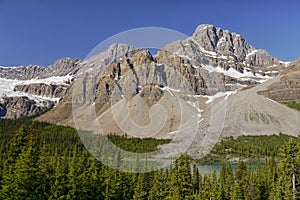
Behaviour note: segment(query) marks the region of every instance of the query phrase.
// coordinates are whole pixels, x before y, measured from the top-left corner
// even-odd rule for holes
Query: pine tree
[[[211,186],[211,177],[208,175],[204,175],[203,182],[202,190],[201,195],[200,194],[201,199],[211,199],[211,191],[212,187]]]
[[[90,188],[93,190],[90,192],[90,196],[94,198],[92,199],[98,200],[103,199],[102,193],[101,180],[102,182],[101,171],[101,163],[95,158],[94,157],[91,161],[91,164],[89,170],[90,184]],[[122,199],[122,197],[118,199]]]
[[[226,173],[227,167],[226,165],[223,165],[220,171],[219,179],[219,183],[218,188],[217,197],[216,199],[220,200],[224,200],[229,199],[228,195],[226,195],[226,179],[227,171]]]
[[[279,176],[279,183],[282,188],[284,192],[284,197],[290,199],[296,199],[297,191],[296,184],[297,186],[297,179],[299,176],[299,148],[296,143],[293,139],[290,139],[286,145],[280,150],[279,157],[279,170],[278,168]]]
[[[1,193],[1,197],[5,199],[10,199],[8,198],[17,199],[22,199],[33,198],[37,195],[36,190],[38,182],[37,173],[38,170],[37,163],[39,151],[37,144],[37,138],[34,132],[34,125],[32,125],[27,133],[22,129],[18,132],[14,141],[20,142],[21,147],[21,151],[18,156],[13,167],[9,166],[11,170],[6,178],[6,182],[3,186]],[[10,154],[16,156],[18,151],[10,151],[16,154]],[[9,161],[12,166],[13,161]]]
[[[75,199],[77,198],[78,180],[78,173],[77,175],[78,167],[78,156],[77,147],[74,147],[72,157],[71,162],[68,173],[68,185],[67,183],[68,190],[67,199]]]
[[[193,165],[192,177],[193,193],[194,194],[199,194],[200,186],[200,176],[198,168],[196,164]]]
[[[234,177],[231,165],[227,165],[225,168],[226,169],[225,171],[225,175],[226,179],[224,191],[225,191],[225,199],[230,199],[231,197],[232,191],[233,193],[234,183]]]
[[[264,199],[265,189],[265,185],[264,180],[265,178],[262,170],[261,165],[262,164],[258,163],[256,169],[255,177],[253,181],[253,182],[255,189],[255,196],[260,199]]]
[[[269,198],[267,199],[272,200],[282,200],[283,195],[282,191],[280,187],[279,181],[276,181],[273,185],[271,189]]]
[[[154,178],[152,184],[152,186],[149,193],[149,200],[157,200],[162,199],[164,198],[164,194],[163,190],[165,186],[164,181],[164,174],[163,170],[160,170],[154,173]]]
[[[147,194],[145,186],[145,174],[143,173],[139,173],[138,176],[137,182],[134,189],[133,200],[143,200],[147,199]]]
[[[50,189],[53,184],[53,178],[54,170],[53,166],[51,166],[53,158],[54,157],[50,157],[48,147],[49,146],[43,145],[43,147],[41,148],[39,157],[37,165],[38,169],[37,173],[38,181],[38,186],[36,190],[36,193],[40,195],[38,196],[41,196],[41,199],[49,199]]]
[[[254,182],[255,176],[253,171],[251,167],[249,166],[247,166],[246,173],[246,182],[245,199],[248,200],[252,200],[257,199],[255,191]]]
[[[118,171],[110,168],[106,166],[103,166],[101,169],[101,173],[102,179],[101,184],[102,190],[102,195],[104,198],[104,200],[108,200],[115,199],[118,197],[118,193],[120,185],[118,173]]]
[[[245,166],[243,161],[239,161],[238,166],[235,173],[235,182],[233,191],[231,197],[231,199],[245,199],[245,188],[247,184],[246,181],[246,166]]]
[[[217,199],[218,197],[218,191],[219,187],[217,177],[216,171],[214,171],[212,176],[211,191],[211,198],[213,199]]]
[[[54,172],[52,174],[48,179],[50,180],[50,184],[49,199],[55,199],[66,198],[68,191],[68,176],[67,178],[68,172],[68,163],[69,159],[68,159],[63,156],[59,156],[57,152],[50,161],[50,170]]]
[[[190,164],[189,160],[187,156],[183,156],[175,162],[175,166],[170,175],[170,181],[168,185],[171,188],[169,189],[173,192],[169,192],[166,198],[169,199],[175,199],[173,200],[180,199],[185,199],[190,198],[191,195],[192,197],[193,188],[191,174]]]

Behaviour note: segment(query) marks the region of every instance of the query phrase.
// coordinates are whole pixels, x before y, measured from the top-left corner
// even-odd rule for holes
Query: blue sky
[[[234,0],[230,1],[188,0],[154,0],[150,1],[110,0],[103,1],[99,0],[88,0],[84,1],[68,0],[0,0],[0,65],[8,66],[15,65],[37,64],[47,66],[51,64],[56,60],[63,57],[84,58],[97,44],[113,35],[126,30],[141,27],[161,27],[173,29],[188,35],[192,34],[197,25],[207,23],[242,34],[248,42],[257,48],[264,48],[272,55],[284,61],[294,60],[300,57],[300,41],[299,37],[300,29],[300,1],[294,0]]]

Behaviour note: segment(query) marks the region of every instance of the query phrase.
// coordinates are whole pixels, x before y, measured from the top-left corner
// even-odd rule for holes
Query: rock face
[[[59,76],[72,75],[76,74],[79,69],[79,65],[81,61],[77,59],[67,58],[57,60],[53,65],[51,65],[44,70],[38,77],[39,78],[46,78],[54,76]]]
[[[52,65],[46,68],[41,66],[35,65],[22,66],[12,67],[0,67],[0,78],[11,79],[23,80],[38,79],[42,79],[55,76],[59,76],[74,75],[79,70],[79,66],[80,60],[76,59],[67,58],[63,58],[59,60],[58,60]]]
[[[223,30],[219,28],[217,28],[212,25],[206,24],[204,24],[197,27],[191,39],[197,44],[204,48],[204,50],[212,52],[216,52],[217,54],[227,56],[231,56],[235,57],[237,61],[243,61],[248,53],[253,52],[255,49],[245,41],[245,39],[240,35],[235,33],[231,33],[227,30]]]
[[[204,24],[197,27],[193,35],[185,40],[181,41],[177,41],[166,46],[163,50],[168,51],[187,58],[191,61],[193,65],[199,65],[197,66],[205,65],[220,66],[225,69],[233,68],[239,71],[243,71],[243,69],[248,68],[258,72],[259,70],[264,71],[267,67],[275,65],[281,65],[278,59],[274,58],[268,54],[266,50],[257,50],[252,46],[240,35],[235,33],[231,33],[227,30],[220,29],[208,24]]]
[[[23,80],[27,80],[35,78],[41,74],[45,69],[45,68],[40,66],[34,65],[30,65],[28,66],[9,67],[0,67],[0,78],[13,79]]]
[[[14,91],[18,91],[30,94],[44,97],[55,98],[63,98],[66,94],[67,91],[69,87],[68,85],[56,85],[50,84],[50,85],[42,83],[35,83],[37,84],[19,85],[15,86]]]
[[[21,118],[27,116],[31,116],[43,113],[47,110],[51,109],[54,105],[54,103],[50,101],[44,101],[39,103],[39,104],[32,100],[27,97],[6,97],[5,99],[4,97],[0,105],[2,111],[0,112],[2,117],[13,119]]]
[[[267,90],[259,91],[258,93],[278,102],[287,103],[291,101],[295,101],[300,102],[300,60],[298,60],[292,63],[291,63],[289,67],[284,71],[282,71],[280,81],[273,84],[268,87]]]

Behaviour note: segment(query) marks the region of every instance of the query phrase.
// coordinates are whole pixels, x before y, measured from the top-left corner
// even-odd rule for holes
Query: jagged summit
[[[256,49],[246,42],[246,41],[240,34],[232,33],[228,30],[222,30],[221,28],[217,28],[214,26],[209,24],[205,24],[197,27],[192,37],[192,41],[193,40],[206,50],[209,51],[213,51],[217,53],[218,54],[226,56],[233,56],[237,58],[237,60],[241,61],[244,60],[247,55],[255,50]]]
[[[209,65],[215,67],[220,67],[226,70],[232,68],[240,72],[250,69],[251,71],[262,75],[270,69],[268,68],[277,66],[281,67],[286,65],[275,58],[274,58],[265,50],[257,49],[251,45],[239,34],[218,28],[210,24],[203,24],[198,26],[192,36],[184,40],[174,42],[167,45],[163,50],[171,52],[188,59],[195,65],[198,66]]]

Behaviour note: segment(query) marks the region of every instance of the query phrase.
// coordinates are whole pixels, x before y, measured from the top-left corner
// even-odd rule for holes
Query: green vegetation
[[[36,200],[43,199],[87,199],[112,200],[116,199],[153,200],[161,199],[180,200],[188,199],[193,200],[207,199],[222,200],[270,200],[297,199],[300,194],[300,144],[298,139],[282,135],[276,137],[269,141],[274,145],[280,140],[287,140],[284,146],[278,147],[279,151],[266,151],[257,147],[253,155],[258,156],[260,151],[263,155],[276,155],[279,160],[275,161],[274,157],[266,160],[262,168],[259,163],[255,170],[240,160],[237,169],[233,171],[230,165],[224,165],[218,177],[216,173],[210,174],[202,174],[195,165],[191,166],[192,162],[189,157],[183,156],[176,161],[172,167],[153,172],[136,174],[126,173],[109,168],[90,155],[83,147],[74,129],[67,127],[57,126],[45,123],[38,123],[32,124],[30,118],[18,121],[0,120],[1,125],[7,124],[1,128],[1,138],[7,142],[1,142],[1,155],[2,159],[0,163],[1,172],[0,177],[0,199],[32,199]],[[124,137],[114,136],[109,136],[116,144],[120,144],[129,149],[139,142],[146,146],[147,140],[128,139]],[[245,141],[241,145],[258,142],[257,146],[263,145],[267,142],[267,138],[249,137],[242,137],[238,140],[228,139],[227,144],[233,145],[236,141],[240,142]],[[141,151],[156,149],[155,145],[163,143],[168,141],[157,142],[153,140],[148,140],[151,145],[145,149],[135,149]],[[241,152],[248,152],[250,146],[246,150]],[[82,133],[88,136],[89,133]],[[11,129],[15,130],[14,134]]]
[[[264,136],[240,136],[235,139],[232,137],[226,138],[219,142],[215,146],[208,155],[204,157],[201,161],[225,161],[236,158],[247,160],[251,160],[264,159],[270,157],[277,157],[279,152],[280,148],[286,144],[291,137],[295,141],[299,140],[296,138],[282,134],[278,135]]]
[[[152,152],[158,150],[158,146],[164,144],[171,142],[171,140],[165,139],[160,139],[160,140],[152,138],[142,138],[144,139],[136,138],[129,138],[126,136],[109,135],[108,137],[110,141],[122,149],[128,151],[132,152],[141,153]]]
[[[300,103],[298,103],[294,101],[290,102],[287,104],[288,106],[289,107],[297,110],[300,111]]]

